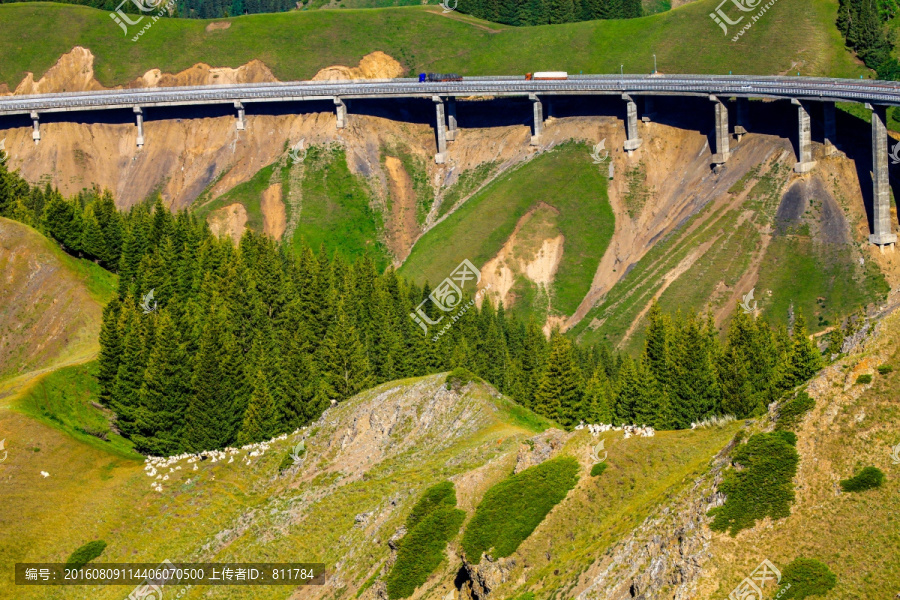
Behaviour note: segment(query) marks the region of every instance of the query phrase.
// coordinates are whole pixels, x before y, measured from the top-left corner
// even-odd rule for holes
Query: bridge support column
[[[712,95],[708,98],[715,103],[715,136],[716,146],[712,161],[716,165],[725,164],[730,156],[729,139],[729,130],[728,111],[726,107],[716,96]]]
[[[437,153],[434,159],[436,164],[443,164],[445,161],[447,145],[444,104],[442,99],[438,96],[433,96],[432,99],[434,101],[436,109],[436,127],[435,129],[437,141]]]
[[[136,145],[141,148],[144,144],[143,118],[142,108],[136,105],[133,109],[136,117],[137,135],[137,141]]]
[[[873,185],[873,232],[869,237],[869,241],[882,247],[889,244],[892,248],[897,239],[897,235],[892,232],[890,213],[890,194],[888,164],[888,149],[886,124],[886,108],[882,106],[874,106],[868,105],[872,110],[872,143]]]
[[[638,128],[637,109],[636,104],[628,94],[623,94],[621,99],[626,100],[626,140],[623,148],[628,152],[629,156],[637,149],[641,146],[642,140],[639,136]]]
[[[39,115],[35,110],[30,113],[31,118],[33,121],[33,139],[36,144],[41,140],[40,132]]]
[[[814,167],[816,163],[813,159],[812,154],[811,129],[809,113],[803,103],[794,98],[791,102],[797,106],[798,122],[798,162],[794,167],[794,171],[798,173],[805,173],[810,171]]]
[[[823,102],[823,109],[824,137],[825,153],[826,157],[832,154],[836,151],[836,127],[835,106],[834,102]]]
[[[543,127],[543,108],[542,101],[538,98],[536,94],[529,94],[529,98],[533,104],[533,134],[530,141],[530,145],[535,146],[539,145]]]
[[[235,101],[234,106],[237,110],[236,126],[236,130],[241,131],[245,130],[245,110],[243,106],[241,101]]]
[[[734,134],[738,142],[741,142],[742,136],[748,133],[749,121],[749,99],[745,98],[736,98],[736,125],[734,129]]]
[[[346,125],[347,112],[346,105],[341,98],[335,97],[333,100],[335,105],[336,113],[336,127],[339,129],[343,129]]]
[[[447,103],[447,121],[448,125],[446,135],[446,139],[449,141],[454,141],[456,136],[457,130],[456,105],[456,99],[453,97],[449,97]]]

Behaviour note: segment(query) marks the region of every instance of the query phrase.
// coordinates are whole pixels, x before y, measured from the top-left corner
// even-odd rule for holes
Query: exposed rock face
[[[469,580],[466,584],[465,588],[470,597],[476,600],[484,600],[490,597],[490,592],[499,585],[507,581],[511,570],[517,564],[513,557],[494,559],[488,554],[484,554],[481,560],[476,566],[463,561],[463,565],[469,575]]]
[[[549,429],[541,434],[530,439],[527,443],[520,446],[516,459],[516,465],[514,469],[514,473],[518,473],[530,467],[538,465],[551,458],[561,449],[563,445],[570,435],[558,429]]]
[[[695,589],[704,564],[709,557],[708,548],[711,536],[707,511],[724,503],[724,496],[716,491],[721,479],[721,471],[728,461],[727,456],[733,447],[733,442],[717,455],[710,470],[671,503],[661,506],[636,529],[589,568],[576,600],[648,600],[660,597],[662,592],[675,600],[686,600],[698,597]]]

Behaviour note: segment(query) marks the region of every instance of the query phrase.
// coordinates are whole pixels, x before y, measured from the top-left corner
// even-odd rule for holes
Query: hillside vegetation
[[[542,321],[551,307],[554,314],[572,314],[589,289],[596,269],[613,233],[614,219],[606,193],[607,180],[590,158],[590,148],[584,143],[571,143],[538,156],[520,167],[491,182],[419,239],[398,272],[418,282],[436,284],[448,276],[459,262],[466,258],[480,268],[497,255],[526,215],[543,212],[518,231],[519,252],[533,255],[521,257],[524,261],[535,260],[545,239],[563,236],[562,254],[550,285],[543,288],[519,273],[508,293],[516,302],[509,302],[525,314],[534,314]],[[547,224],[536,223],[542,215]]]
[[[114,275],[88,260],[74,258],[62,251],[57,244],[26,225],[0,217],[0,299],[0,381],[32,371],[88,359],[99,350],[98,337],[102,307],[114,294],[116,279]]]
[[[853,59],[835,25],[838,3],[834,0],[812,0],[804,3],[778,2],[736,43],[708,17],[717,5],[716,0],[699,0],[675,10],[639,19],[588,22],[520,28],[499,25],[456,14],[446,15],[428,6],[357,10],[292,12],[231,18],[229,28],[206,31],[207,22],[193,19],[160,19],[135,43],[102,11],[79,6],[42,3],[7,4],[0,6],[0,29],[19,33],[0,39],[0,81],[13,89],[29,70],[38,77],[76,44],[88,47],[97,58],[96,75],[105,86],[123,84],[154,68],[175,73],[201,61],[214,66],[238,66],[254,59],[262,60],[282,80],[309,79],[320,69],[334,64],[355,65],[365,55],[378,49],[398,59],[412,73],[423,71],[457,72],[466,75],[512,74],[554,69],[588,73],[615,73],[623,64],[625,72],[650,73],[655,53],[659,70],[665,73],[738,73],[772,74],[789,71],[812,75],[857,77],[866,72]]]
[[[444,374],[385,384],[332,408],[307,429],[270,443],[261,456],[233,455],[235,461],[173,461],[166,469],[161,492],[154,491],[141,465],[109,454],[14,412],[0,411],[0,427],[10,433],[9,457],[2,467],[11,484],[0,487],[0,500],[7,509],[0,522],[9,535],[0,540],[1,553],[13,561],[62,561],[88,541],[105,540],[104,561],[271,560],[313,560],[323,562],[345,585],[328,591],[333,597],[375,599],[374,591],[383,587],[392,550],[386,542],[405,524],[415,526],[432,511],[415,509],[428,488],[449,480],[455,485],[459,508],[471,516],[487,489],[508,477],[519,460],[526,465],[541,463],[552,445],[554,455],[581,456],[593,442],[586,432],[564,434],[555,428],[538,434],[548,423],[533,414],[527,420],[511,411],[508,402],[483,384],[470,384],[457,392],[446,389]],[[517,570],[542,595],[577,575],[665,497],[682,491],[734,434],[734,427],[659,435],[650,439],[608,440],[610,468],[602,485],[585,476],[554,508],[516,550]],[[460,550],[452,540],[445,557],[423,587],[445,596],[461,566]],[[21,587],[12,592],[9,580],[0,581],[0,594],[25,600],[44,598],[44,588]],[[305,440],[305,461],[278,474],[280,460],[300,439]],[[184,599],[227,598],[229,587],[188,589]],[[121,599],[123,588],[91,588],[92,599]],[[258,600],[284,598],[284,588],[254,587]],[[60,599],[83,597],[84,590],[74,587],[54,588]],[[548,544],[555,548],[551,562],[544,554]],[[585,474],[589,467],[579,459],[576,468]],[[529,421],[540,423],[539,427],[521,425]]]

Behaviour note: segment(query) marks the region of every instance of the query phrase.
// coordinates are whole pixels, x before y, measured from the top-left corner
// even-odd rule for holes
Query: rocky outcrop
[[[695,588],[709,554],[708,548],[712,534],[708,526],[708,511],[724,502],[724,496],[716,491],[722,476],[722,470],[728,463],[727,457],[734,445],[733,441],[713,459],[711,469],[671,502],[659,507],[640,525],[588,569],[586,583],[577,595],[577,600],[648,600],[660,597],[663,590],[667,590],[665,596],[678,600],[697,598]]]

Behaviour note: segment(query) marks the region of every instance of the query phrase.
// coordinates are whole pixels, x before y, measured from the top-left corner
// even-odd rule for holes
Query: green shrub
[[[815,402],[805,391],[801,391],[793,398],[782,403],[778,408],[778,418],[776,424],[776,430],[791,430],[795,429],[805,414],[815,406]]]
[[[406,524],[407,531],[410,531],[431,513],[437,509],[445,506],[456,507],[456,500],[455,491],[453,483],[449,481],[445,481],[427,489],[423,495],[413,508],[407,519]]]
[[[535,600],[535,596],[534,593],[529,591],[530,592],[525,592],[511,600]]]
[[[492,549],[492,557],[497,558],[510,556],[542,521],[552,508],[562,500],[577,482],[579,466],[576,460],[570,457],[559,457],[527,469],[496,484],[486,492],[463,536],[462,547],[470,563],[480,563],[482,554]]]
[[[836,577],[825,564],[813,559],[798,558],[784,568],[781,584],[783,588],[789,585],[787,591],[781,596],[781,600],[795,599],[801,600],[810,596],[821,596],[836,586]]]
[[[465,517],[465,512],[456,508],[456,496],[452,482],[442,482],[426,490],[422,497],[413,508],[406,522],[407,532],[399,542],[397,552],[397,559],[386,578],[387,596],[392,600],[409,597],[419,587],[440,564],[443,559],[447,544],[458,532]]]
[[[735,451],[732,461],[734,465],[740,465],[741,469],[732,468],[726,472],[719,490],[727,496],[724,504],[711,510],[709,514],[714,517],[710,528],[717,531],[728,531],[733,536],[743,529],[768,516],[777,519],[789,516],[794,494],[792,480],[796,472],[799,458],[795,448],[781,431],[752,435],[746,444],[739,446]]]
[[[884,473],[879,469],[875,467],[865,467],[855,476],[849,479],[841,480],[840,485],[844,492],[859,492],[880,487],[883,483],[885,479]]]
[[[885,365],[887,364],[883,365],[880,365],[877,369],[878,373],[882,375],[886,375],[891,373],[893,371],[893,367],[890,365]]]
[[[82,567],[92,560],[100,556],[107,546],[107,542],[100,540],[96,540],[88,543],[75,550],[66,561],[66,568],[78,569]]]
[[[867,384],[871,383],[873,378],[871,374],[862,374],[857,377],[856,382],[858,384]]]
[[[449,373],[446,379],[446,385],[447,389],[459,390],[462,387],[471,382],[480,383],[482,380],[463,367],[458,367]]]
[[[601,475],[605,471],[608,466],[607,462],[595,463],[590,471],[590,475],[595,477]]]
[[[780,437],[792,446],[796,447],[797,437],[795,433],[791,431],[781,430],[777,430],[772,433]]]

